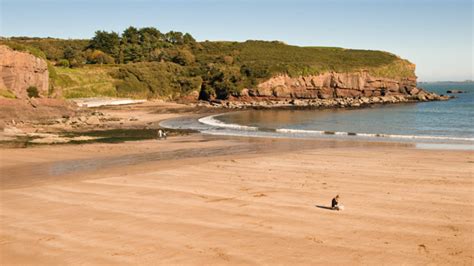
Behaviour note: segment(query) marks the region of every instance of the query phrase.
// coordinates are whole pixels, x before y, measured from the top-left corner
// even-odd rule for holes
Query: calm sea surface
[[[237,131],[262,131],[266,134],[285,134],[302,136],[321,135],[339,135],[367,137],[379,137],[403,139],[419,139],[428,141],[461,142],[472,144],[474,140],[474,83],[424,83],[419,86],[439,94],[446,94],[446,90],[455,89],[466,91],[468,93],[454,94],[457,98],[447,101],[404,104],[382,105],[369,108],[349,110],[341,109],[317,110],[254,110],[232,113],[216,116],[200,122],[209,122],[215,126],[222,126],[227,129]]]

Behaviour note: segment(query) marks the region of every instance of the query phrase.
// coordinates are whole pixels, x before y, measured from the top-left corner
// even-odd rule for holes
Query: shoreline
[[[161,121],[159,125],[163,127],[175,130],[180,129],[196,130],[204,134],[223,136],[268,138],[289,139],[296,139],[323,140],[325,139],[349,141],[401,143],[414,144],[420,148],[439,149],[474,150],[474,139],[468,138],[447,137],[435,136],[387,134],[352,132],[321,131],[313,130],[306,130],[279,128],[266,128],[227,123],[214,118],[216,117],[228,114],[230,112],[222,112],[224,113],[202,115],[198,116],[188,116],[173,118]],[[245,111],[247,110],[234,111],[237,112]]]
[[[205,134],[231,136],[274,138],[317,139],[341,139],[351,141],[364,141],[414,143],[423,148],[438,149],[459,149],[474,150],[474,144],[470,138],[455,138],[435,136],[386,134],[377,133],[328,131],[320,130],[303,130],[287,128],[261,128],[230,124],[226,124],[213,118],[234,112],[249,111],[249,109],[236,110],[196,105],[187,105],[157,101],[150,101],[122,106],[106,106],[90,108],[83,108],[76,116],[60,119],[51,119],[40,122],[28,122],[20,121],[16,124],[19,128],[8,126],[0,136],[0,148],[11,147],[28,147],[32,145],[81,144],[100,142],[118,142],[136,139],[136,140],[153,138],[153,130],[160,128],[170,128],[173,135],[189,134],[197,131]],[[121,136],[130,131],[131,136],[114,138],[115,130],[123,131]],[[377,103],[366,106],[356,107],[344,107],[343,109],[356,109],[376,107]],[[290,107],[271,107],[263,110],[286,110]],[[212,120],[213,124],[206,121],[207,125],[198,124],[197,120]],[[300,110],[308,108],[291,107],[290,110]],[[413,103],[393,103],[389,105],[409,104]],[[250,109],[261,110],[262,109],[251,107]],[[337,107],[332,107],[327,109],[333,109]]]

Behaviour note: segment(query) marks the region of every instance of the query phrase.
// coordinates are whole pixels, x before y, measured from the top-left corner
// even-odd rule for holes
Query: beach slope
[[[442,264],[473,265],[473,151],[424,150],[414,149],[411,145],[334,141],[279,140],[193,136],[171,138],[167,141],[144,141],[129,143],[50,146],[27,149],[1,149],[0,260],[2,265],[23,264],[180,264],[190,265],[255,264]],[[346,210],[338,212],[326,209],[335,194],[340,195]]]

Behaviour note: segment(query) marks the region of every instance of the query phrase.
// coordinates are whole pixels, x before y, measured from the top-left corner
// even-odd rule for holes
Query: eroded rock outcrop
[[[449,99],[449,96],[441,96],[428,92],[420,90],[419,94],[415,96],[409,95],[400,95],[378,96],[364,97],[366,96],[356,97],[333,98],[323,99],[313,99],[269,98],[258,98],[258,100],[254,97],[247,97],[235,98],[228,100],[214,100],[210,102],[202,102],[197,105],[201,106],[216,107],[221,107],[233,109],[254,108],[290,108],[294,107],[301,108],[357,108],[367,106],[373,104],[383,104],[404,103],[418,101],[430,101],[445,100]]]
[[[296,78],[289,77],[288,75],[280,75],[272,78],[258,85],[257,88],[244,91],[243,95],[258,97],[292,98],[297,99],[320,99],[343,98],[365,97],[407,95],[415,95],[419,92],[416,87],[416,78],[393,79],[374,77],[367,72],[361,71],[362,72],[344,73],[329,72],[319,75],[303,76]]]
[[[49,73],[46,61],[26,52],[15,51],[4,45],[0,45],[0,89],[5,89],[11,91],[17,98],[22,99],[27,98],[27,88],[31,86],[36,87],[40,96],[47,96],[49,84]]]
[[[373,104],[380,104],[448,100],[450,96],[441,96],[416,87],[416,77],[408,77],[397,79],[374,77],[364,70],[359,72],[343,73],[330,72],[319,75],[305,76],[294,78],[287,75],[279,75],[271,78],[261,83],[254,89],[243,89],[239,95],[235,95],[226,100],[215,99],[210,101],[209,106],[230,108],[235,109],[251,107],[259,108],[290,107],[330,108],[361,107]]]

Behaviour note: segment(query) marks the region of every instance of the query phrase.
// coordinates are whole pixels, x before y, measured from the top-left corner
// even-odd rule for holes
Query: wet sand
[[[412,145],[337,141],[282,140],[213,137],[197,134],[160,141],[144,141],[108,144],[45,146],[28,149],[1,149],[0,204],[0,264],[185,264],[189,265],[254,264],[442,264],[472,265],[474,252],[473,241],[473,185],[474,153],[470,151],[430,150],[415,149]],[[335,194],[339,194],[346,210],[338,212],[326,209]]]

